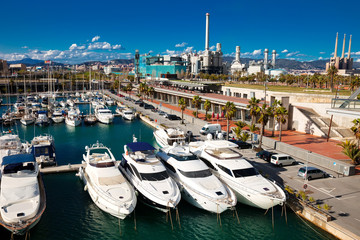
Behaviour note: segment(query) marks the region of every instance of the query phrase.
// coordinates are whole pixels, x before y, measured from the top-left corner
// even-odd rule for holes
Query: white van
[[[200,134],[206,135],[210,133],[211,134],[215,134],[217,132],[221,132],[221,125],[219,124],[207,124],[200,130]]]
[[[271,156],[271,160],[270,161],[271,163],[280,167],[284,166],[285,165],[291,165],[296,164],[296,160],[290,156],[285,154],[275,154]]]

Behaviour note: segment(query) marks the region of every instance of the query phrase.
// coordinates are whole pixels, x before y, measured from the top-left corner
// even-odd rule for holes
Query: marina
[[[303,220],[289,210],[287,214],[287,223],[280,206],[274,207],[273,216],[270,210],[266,215],[264,210],[237,203],[236,208],[240,223],[236,219],[233,211],[227,211],[221,214],[220,218],[215,214],[196,208],[182,199],[178,206],[180,222],[176,221],[175,212],[172,213],[173,229],[168,215],[155,209],[151,208],[139,201],[136,206],[135,211],[119,223],[118,219],[100,210],[93,202],[84,188],[84,184],[75,175],[81,165],[83,158],[84,148],[98,141],[109,147],[109,148],[119,162],[124,151],[122,146],[133,141],[133,134],[137,137],[139,142],[146,142],[159,149],[153,134],[154,128],[139,119],[128,121],[116,116],[111,124],[97,124],[88,126],[83,122],[77,127],[69,126],[64,123],[54,124],[44,127],[34,125],[25,126],[18,122],[10,128],[18,134],[21,140],[30,142],[36,135],[47,134],[53,136],[56,148],[56,161],[58,166],[41,169],[47,197],[47,206],[39,223],[30,231],[32,239],[116,239],[120,238],[131,239],[187,239],[191,238],[208,239],[287,239],[291,233],[292,239],[334,239],[331,235]],[[1,227],[0,232],[1,239],[10,239],[10,232]],[[79,107],[82,112],[86,113],[88,106],[84,104]],[[15,236],[14,239],[23,239],[25,236]],[[110,111],[115,112],[115,106],[110,106]],[[272,215],[274,219],[274,229],[272,225]],[[3,132],[10,129],[3,127]],[[157,235],[152,234],[155,228]],[[156,122],[148,120],[152,125]],[[302,234],[293,234],[295,231]]]

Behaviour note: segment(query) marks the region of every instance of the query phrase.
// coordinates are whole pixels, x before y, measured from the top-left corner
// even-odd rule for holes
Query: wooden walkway
[[[43,168],[40,169],[40,172],[44,174],[64,173],[69,172],[77,172],[81,166],[86,166],[83,164],[69,164],[67,165],[63,165],[51,167]]]

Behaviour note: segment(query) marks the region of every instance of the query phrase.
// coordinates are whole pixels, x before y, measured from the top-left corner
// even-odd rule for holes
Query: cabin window
[[[140,180],[142,180],[142,178],[138,171],[137,171],[136,167],[134,167],[131,163],[129,169],[132,169],[132,172],[135,172],[132,174],[136,173],[135,174]]]
[[[211,176],[212,174],[209,169],[203,169],[205,170],[195,171],[190,171],[190,172],[179,170],[181,174],[185,176],[185,177],[192,178],[203,178]]]
[[[161,171],[163,172],[149,173],[142,173],[140,174],[143,180],[152,181],[159,181],[164,180],[168,178],[169,178],[169,176],[166,171]]]
[[[169,152],[168,156],[172,157],[177,160],[180,161],[186,161],[195,160],[199,159],[193,154],[185,155],[180,155],[170,154]]]
[[[217,170],[209,161],[203,158],[200,158],[208,167],[214,170]]]
[[[241,169],[233,170],[233,173],[236,178],[243,177],[254,176],[259,174],[255,168],[247,168],[245,169]]]
[[[227,168],[218,164],[217,165],[220,169],[226,173],[231,176],[233,176],[230,169]]]
[[[165,161],[161,159],[161,161],[167,169],[174,173],[176,172],[175,168],[170,164]]]

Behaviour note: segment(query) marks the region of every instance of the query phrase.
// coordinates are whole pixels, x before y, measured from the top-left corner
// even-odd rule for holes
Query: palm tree
[[[192,100],[192,102],[194,105],[196,109],[196,117],[198,117],[198,109],[200,108],[202,101],[201,97],[197,95],[198,96],[194,96]]]
[[[128,85],[127,83],[126,90],[128,93],[129,91],[129,98],[131,96],[131,92],[133,88],[133,86],[130,82]]]
[[[248,125],[246,123],[242,121],[239,121],[234,124],[241,129],[241,130]]]
[[[148,87],[147,92],[148,95],[151,96],[151,100],[153,100],[153,98],[155,91],[153,87]]]
[[[249,104],[247,105],[247,108],[251,109],[250,110],[250,115],[252,119],[251,121],[251,125],[255,124],[255,121],[259,111],[259,107],[258,105],[260,101],[260,99],[255,99],[257,98],[253,97],[249,100]]]
[[[147,86],[146,82],[143,82],[139,84],[139,89],[138,89],[140,94],[142,95],[143,94],[147,92],[147,90],[148,86]]]
[[[207,114],[211,107],[211,102],[208,100],[207,99],[204,103],[204,108],[206,112],[205,115],[205,119],[207,119]]]
[[[360,142],[360,118],[357,119],[355,119],[351,122],[355,125],[349,129],[352,129],[350,130],[354,133],[356,140],[357,138],[357,144],[359,148]]]
[[[345,140],[347,141],[337,144],[343,148],[342,153],[343,153],[351,159],[353,164],[357,164],[359,163],[360,155],[360,150],[357,144],[356,144],[349,140]]]
[[[184,122],[183,113],[186,108],[186,102],[184,98],[180,98],[178,103],[181,110],[182,118],[182,124],[184,124]]]
[[[265,105],[264,103],[260,109],[260,116],[258,122],[259,123],[261,124],[259,145],[259,149],[261,149],[262,141],[264,133],[264,131],[265,127],[269,120],[271,115],[272,115],[272,107],[267,107],[266,103]]]
[[[272,130],[272,135],[270,136],[274,137],[275,135],[274,136],[275,132],[275,121],[276,123],[275,115],[278,107],[282,105],[281,101],[275,99],[275,102],[274,100],[272,107],[271,105],[272,109],[272,115],[273,119]]]
[[[338,71],[338,70],[335,66],[331,66],[327,71],[327,73],[330,78],[330,86],[332,93],[334,90],[334,79]]]
[[[229,100],[224,107],[223,106],[222,110],[225,111],[225,116],[227,120],[227,140],[229,140],[229,120],[234,116],[236,112],[236,108],[233,102],[229,102]]]
[[[282,124],[286,123],[288,115],[288,112],[285,107],[281,106],[277,108],[275,115],[275,117],[278,123],[280,128],[279,135],[279,140],[281,143],[282,126]]]

